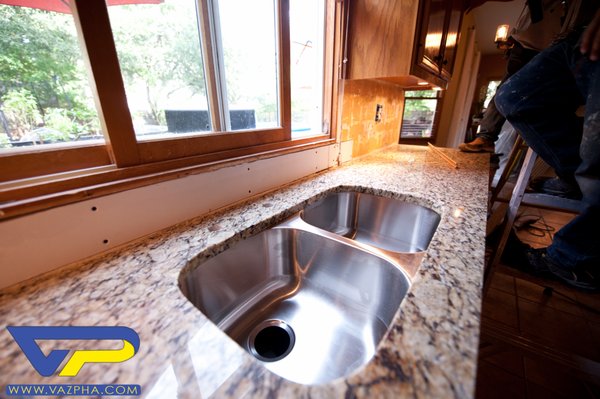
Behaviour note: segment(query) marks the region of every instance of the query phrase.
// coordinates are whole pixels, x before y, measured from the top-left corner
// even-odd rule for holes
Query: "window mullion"
[[[198,12],[203,58],[203,63],[207,89],[207,93],[212,130],[217,132],[226,130],[226,124],[223,115],[223,109],[222,92],[220,82],[220,75],[218,71],[219,59],[218,47],[216,43],[217,39],[215,35],[215,23],[213,2],[210,0],[197,0]]]
[[[225,65],[224,54],[220,22],[219,5],[217,0],[208,0],[211,4],[212,28],[213,47],[216,55],[215,74],[217,76],[218,88],[218,99],[220,107],[220,115],[224,130],[231,131],[231,121],[228,102],[227,99],[227,85]]]
[[[132,121],[127,102],[124,85],[121,73],[105,0],[73,0],[71,6],[77,31],[86,64],[89,71],[90,81],[96,104],[102,129],[113,160],[118,167],[132,166],[140,163],[135,134]]]
[[[280,55],[279,56],[278,80],[279,84],[279,106],[281,119],[280,124],[284,129],[287,141],[291,139],[291,80],[290,76],[291,72],[290,67],[290,29],[289,6],[289,0],[276,1],[277,9],[277,15],[279,23],[279,39],[278,43]]]
[[[323,64],[324,69],[323,88],[323,98],[322,105],[323,122],[320,132],[323,133],[331,134],[334,126],[333,111],[334,87],[337,87],[337,81],[335,72],[338,68],[335,62],[336,47],[336,32],[335,30],[338,25],[336,23],[336,12],[337,2],[325,1],[325,28]]]

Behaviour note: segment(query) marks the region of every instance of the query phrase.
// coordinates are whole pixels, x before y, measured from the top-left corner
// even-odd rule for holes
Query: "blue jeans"
[[[563,178],[575,177],[583,195],[584,208],[581,214],[555,234],[552,245],[548,247],[547,254],[553,261],[566,269],[585,267],[600,267],[600,187],[600,61],[593,62],[580,54],[579,47],[580,34],[576,33],[540,53],[518,72],[506,81],[498,90],[495,101],[498,109],[521,135],[530,147],[556,171],[557,175]],[[586,108],[583,126],[574,111],[583,103]]]
[[[493,143],[497,141],[506,118],[496,109],[494,98],[492,98],[486,110],[480,123],[480,131],[476,136]],[[517,72],[533,58],[539,52],[534,50],[524,48],[517,41],[512,49],[508,50],[508,54],[506,70],[500,84],[502,85],[508,78]]]

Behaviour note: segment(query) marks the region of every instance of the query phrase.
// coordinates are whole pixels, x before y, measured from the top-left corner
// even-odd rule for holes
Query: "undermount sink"
[[[386,333],[410,286],[410,278],[395,257],[387,255],[386,251],[405,252],[419,260],[431,239],[439,221],[439,215],[425,208],[395,200],[361,193],[346,192],[330,194],[282,224],[236,243],[230,248],[180,275],[180,286],[184,295],[214,323],[270,370],[284,378],[302,384],[320,384],[348,375],[368,362],[373,356],[379,343]]]
[[[308,223],[317,227],[387,251],[412,253],[425,251],[435,232],[440,220],[440,215],[429,208],[399,200],[352,191],[332,193],[306,208],[302,213],[302,219]]]

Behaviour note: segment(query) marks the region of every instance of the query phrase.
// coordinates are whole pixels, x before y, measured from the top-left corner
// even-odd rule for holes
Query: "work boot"
[[[600,272],[597,267],[578,267],[570,269],[560,265],[548,257],[545,247],[538,249],[531,249],[527,251],[528,265],[528,270],[522,270],[535,275],[545,277],[550,276],[558,280],[571,286],[584,291],[595,292],[600,290]]]
[[[488,140],[481,137],[477,137],[472,141],[468,143],[463,143],[458,146],[459,150],[463,152],[472,153],[478,153],[485,152],[494,153],[495,149],[494,142]]]

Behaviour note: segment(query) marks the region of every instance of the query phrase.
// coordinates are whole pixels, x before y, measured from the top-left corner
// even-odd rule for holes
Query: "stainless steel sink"
[[[302,214],[302,219],[311,225],[378,248],[394,252],[421,252],[426,250],[440,221],[440,215],[432,210],[422,206],[389,198],[351,191],[332,193],[315,203],[307,207]]]
[[[288,228],[274,228],[238,243],[231,248],[202,264],[182,279],[181,284],[184,293],[200,310],[239,344],[263,362],[267,368],[285,378],[303,384],[319,384],[346,375],[368,362],[385,333],[409,287],[409,280],[405,273],[390,261],[338,240],[311,232]]]
[[[353,192],[331,193],[282,224],[237,243],[230,248],[180,275],[180,286],[185,296],[221,329],[273,372],[289,380],[304,384],[324,383],[349,374],[369,361],[386,332],[410,286],[406,265],[419,263],[439,222],[439,215],[429,209],[391,199]]]

